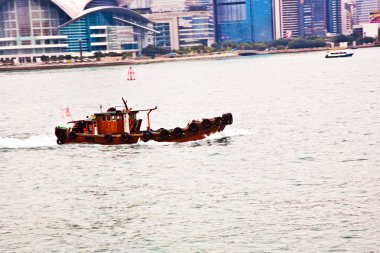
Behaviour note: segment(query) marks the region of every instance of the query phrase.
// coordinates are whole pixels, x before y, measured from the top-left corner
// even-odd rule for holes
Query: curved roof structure
[[[81,18],[86,16],[92,13],[100,11],[111,11],[114,13],[118,13],[127,15],[137,20],[145,22],[150,22],[150,20],[131,10],[125,8],[119,7],[110,6],[106,6],[102,7],[96,7],[89,9],[87,9],[83,11],[78,15],[74,17],[68,22],[59,27],[63,27],[71,23],[76,21]]]
[[[92,1],[93,0],[50,0],[54,3],[64,11],[69,17],[73,18],[79,15],[84,9],[86,5]]]
[[[50,0],[66,13],[69,17],[74,18],[80,15],[85,10],[87,5],[88,5],[95,0]],[[117,4],[120,6],[126,6],[130,4],[133,0],[117,0]],[[110,6],[117,7],[112,4],[116,1],[109,1],[105,0],[102,2],[106,3],[109,2],[109,4],[105,4],[104,6]],[[0,0],[1,3],[2,0]]]

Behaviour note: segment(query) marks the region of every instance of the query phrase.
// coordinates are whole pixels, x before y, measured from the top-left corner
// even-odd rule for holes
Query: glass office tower
[[[125,52],[136,52],[140,49],[148,45],[153,43],[152,29],[153,27],[148,24],[148,20],[140,16],[136,16],[136,19],[132,19],[130,11],[125,9],[104,7],[104,8],[88,13],[63,25],[59,30],[60,34],[65,35],[67,38],[66,43],[68,44],[68,48],[63,51],[68,52],[77,52],[81,51],[88,52],[100,51]]]
[[[304,0],[304,3],[301,3],[300,7],[301,25],[301,36],[311,36],[316,35],[321,36],[325,36],[327,31],[326,18],[326,0]]]
[[[251,0],[251,18],[252,30],[253,42],[262,42],[271,41],[273,38],[273,26],[272,21],[273,23],[272,14],[272,0]]]
[[[225,42],[260,42],[271,41],[273,38],[272,11],[272,0],[248,0],[244,1],[232,0],[215,0],[214,3],[215,8],[216,30],[216,35],[218,43]]]
[[[342,5],[341,0],[327,0],[327,6],[326,4],[327,12],[327,31],[331,33],[337,34],[341,34],[342,32],[342,12],[341,7]]]

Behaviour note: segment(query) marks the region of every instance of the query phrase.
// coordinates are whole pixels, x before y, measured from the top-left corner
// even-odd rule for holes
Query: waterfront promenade
[[[222,52],[210,54],[179,56],[171,58],[167,56],[158,56],[154,58],[146,57],[140,57],[123,60],[119,57],[107,57],[103,58],[99,61],[91,62],[60,63],[53,63],[49,64],[43,63],[31,63],[19,65],[0,66],[0,71],[13,71],[28,70],[45,69],[68,68],[96,67],[105,66],[130,65],[146,64],[155,63],[166,62],[179,61],[190,60],[211,59],[235,57],[240,55],[235,51],[233,52]]]
[[[172,57],[164,56],[158,56],[154,58],[148,57],[142,57],[130,58],[123,60],[119,57],[103,57],[100,61],[90,62],[59,63],[30,63],[18,65],[6,65],[0,66],[0,72],[9,71],[34,70],[41,69],[73,68],[93,67],[125,65],[134,65],[167,62],[191,60],[213,59],[237,57],[245,55],[258,55],[273,54],[296,53],[300,53],[322,51],[330,50],[332,48],[326,47],[320,48],[312,48],[294,49],[272,50],[259,51],[255,50],[243,50],[198,54]],[[362,45],[357,48],[366,48],[380,46],[378,45]]]

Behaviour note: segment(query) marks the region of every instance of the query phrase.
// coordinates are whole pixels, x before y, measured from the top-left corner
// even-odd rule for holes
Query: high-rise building
[[[251,0],[251,4],[250,8],[251,14],[251,21],[253,41],[256,42],[265,42],[273,40],[273,33],[272,4],[272,0]]]
[[[213,10],[212,0],[152,0],[149,13],[147,12],[143,15],[154,22],[154,29],[160,33],[155,34],[155,44],[160,47],[165,47],[169,49],[176,50],[183,48],[202,45],[205,46],[211,46],[215,41],[214,17]],[[133,8],[133,2],[131,6]]]
[[[301,35],[300,29],[301,25],[300,20],[300,0],[281,0],[281,4],[282,28],[282,37],[285,38],[293,37],[297,37]]]
[[[300,9],[301,17],[300,15],[301,21],[301,36],[311,36],[316,35],[321,36],[325,36],[327,31],[326,20],[326,0],[301,0]]]
[[[247,0],[243,1],[235,0],[214,0],[214,7],[216,22],[216,34],[218,42],[262,42],[273,40],[272,0]]]
[[[84,52],[105,51],[138,52],[141,48],[152,42],[151,35],[154,31],[149,20],[131,10],[118,6],[125,3],[129,0],[84,0],[80,1],[58,0],[8,0],[0,2],[0,58],[17,58],[21,61],[34,61],[43,55],[57,56],[67,52]]]
[[[341,0],[327,0],[326,9],[327,7],[327,30],[329,33],[340,34],[342,33],[342,5]]]
[[[347,35],[349,35],[353,33],[354,17],[355,11],[354,4],[354,0],[342,0],[341,5],[342,15],[341,13],[342,19],[342,34]]]
[[[358,24],[365,23],[369,23],[370,21],[370,13],[378,10],[379,6],[379,1],[377,0],[356,0],[355,7],[356,10],[355,15],[355,23]]]

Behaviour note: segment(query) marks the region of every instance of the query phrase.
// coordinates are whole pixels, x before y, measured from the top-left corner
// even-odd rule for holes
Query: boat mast
[[[129,110],[129,109],[127,105],[127,103],[122,96],[122,100],[125,106],[127,113]]]
[[[129,113],[129,107],[128,109],[127,103],[122,96],[122,100],[124,104],[126,109],[125,113],[123,113],[123,117],[124,121],[123,119],[124,123],[123,121],[124,127],[124,132],[130,133],[129,116],[128,111]]]

